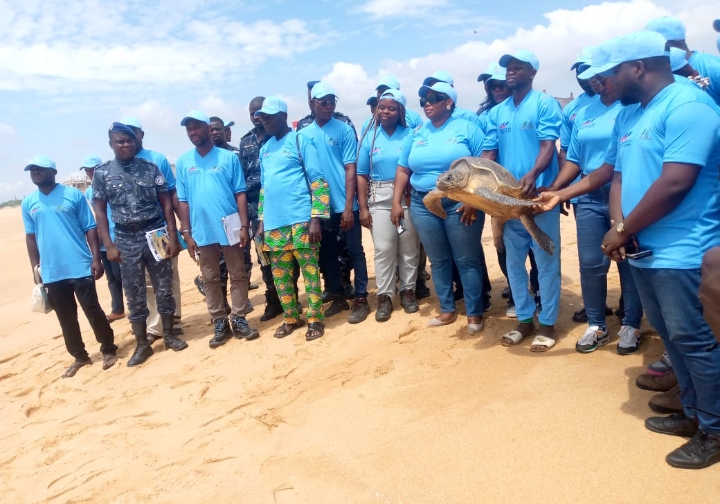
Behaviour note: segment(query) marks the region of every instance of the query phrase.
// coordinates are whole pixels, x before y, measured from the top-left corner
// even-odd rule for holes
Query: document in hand
[[[223,217],[222,220],[223,225],[228,241],[229,245],[233,246],[239,244],[240,240],[241,222],[239,214],[236,212]]]
[[[146,232],[146,238],[150,251],[157,262],[169,258],[169,254],[167,252],[167,248],[169,244],[169,238],[166,227],[156,229]]]

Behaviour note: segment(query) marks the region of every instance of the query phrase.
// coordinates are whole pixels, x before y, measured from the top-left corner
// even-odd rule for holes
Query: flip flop
[[[103,354],[103,361],[102,370],[106,370],[110,368],[117,363],[118,358],[117,355],[113,354]]]
[[[556,344],[556,340],[542,335],[537,335],[533,341],[530,350],[537,353],[544,352],[552,348]]]
[[[324,324],[317,322],[311,322],[308,326],[305,337],[306,341],[312,341],[321,337],[324,335]]]
[[[534,332],[529,334],[524,334],[517,330],[512,330],[502,336],[500,341],[503,346],[507,347],[514,346],[518,344],[529,337],[533,336]]]
[[[88,358],[88,360],[84,361],[80,361],[76,360],[66,369],[61,378],[69,378],[74,376],[81,367],[87,366],[92,364],[92,360]]]
[[[298,321],[294,323],[289,324],[285,322],[276,330],[273,336],[278,339],[285,338],[297,329],[304,326],[305,322],[301,319],[298,319]]]

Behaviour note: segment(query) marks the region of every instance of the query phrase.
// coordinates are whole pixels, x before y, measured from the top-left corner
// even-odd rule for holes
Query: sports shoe
[[[648,403],[649,407],[654,411],[664,414],[679,413],[684,411],[681,401],[681,394],[679,385],[676,386],[667,391],[657,394],[652,396]]]
[[[491,310],[492,306],[492,304],[490,299],[489,297],[483,301],[483,312],[487,312]]]
[[[629,355],[634,353],[638,350],[641,338],[641,331],[631,326],[622,326],[618,333],[619,339],[617,346],[617,354],[622,355]]]
[[[666,462],[670,465],[677,468],[692,469],[702,469],[710,466],[720,461],[720,435],[710,434],[702,430],[698,430],[696,434],[689,441],[666,456]]]
[[[664,352],[660,359],[650,364],[647,368],[647,373],[653,375],[662,376],[672,371],[672,365],[669,358],[667,352]]]
[[[416,282],[415,297],[418,301],[419,300],[432,296],[430,290],[427,286],[424,281],[422,282]]]
[[[410,314],[419,311],[419,306],[417,302],[416,297],[412,289],[403,289],[400,293],[401,305],[406,313]]]
[[[232,330],[228,318],[222,318],[215,321],[214,326],[214,334],[213,338],[209,342],[209,347],[214,349],[225,344],[232,335]]]
[[[684,437],[692,437],[698,432],[698,422],[693,419],[687,418],[684,413],[677,413],[664,417],[650,417],[646,419],[645,424],[646,428],[651,431],[662,434]]]
[[[647,374],[642,374],[637,377],[636,384],[640,389],[653,391],[664,392],[669,390],[678,385],[678,382],[674,372],[670,372],[662,376]]]
[[[507,318],[511,318],[516,319],[517,317],[516,308],[515,304],[508,304],[505,314]]]
[[[336,297],[332,299],[332,304],[324,312],[325,317],[328,318],[333,316],[345,310],[349,310],[350,306],[344,298],[345,297]]]
[[[507,299],[510,297],[511,291],[510,287],[509,286],[504,289],[503,290],[501,294],[502,298]]]
[[[258,338],[260,335],[258,331],[250,327],[245,317],[234,317],[231,323],[232,330],[234,333],[236,338],[241,339],[252,340]]]
[[[599,326],[589,326],[582,337],[580,338],[576,344],[576,350],[581,353],[590,353],[594,351],[598,348],[609,343],[609,337],[607,328],[602,328]]]
[[[391,318],[393,310],[393,306],[392,301],[389,295],[385,294],[378,294],[377,299],[378,306],[376,312],[375,318],[377,322],[383,322],[387,321]]]
[[[355,324],[363,322],[367,317],[371,311],[369,306],[367,302],[367,298],[363,297],[356,297],[355,301],[354,301],[351,313],[348,320],[349,324]]]

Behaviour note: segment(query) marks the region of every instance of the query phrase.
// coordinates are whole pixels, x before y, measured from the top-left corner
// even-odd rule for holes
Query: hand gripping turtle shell
[[[517,179],[499,164],[491,160],[477,157],[463,157],[453,162],[449,170],[438,177],[436,190],[430,191],[424,198],[423,202],[432,213],[442,218],[447,217],[441,203],[442,198],[447,197],[482,211],[493,217],[493,230],[496,240],[501,236],[503,223],[510,219],[519,219],[532,237],[545,252],[551,255],[554,253],[554,245],[549,236],[538,227],[534,220],[533,215],[540,212],[537,203],[523,197],[521,187]]]

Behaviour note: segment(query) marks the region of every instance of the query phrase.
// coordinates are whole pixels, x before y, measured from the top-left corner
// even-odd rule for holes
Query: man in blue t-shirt
[[[39,189],[25,198],[22,203],[22,215],[25,229],[27,250],[36,283],[42,283],[50,304],[55,311],[62,330],[66,348],[75,360],[61,377],[66,378],[74,376],[81,367],[92,364],[82,338],[78,319],[76,299],[82,308],[101,347],[103,358],[103,369],[108,369],[117,362],[114,334],[98,301],[95,283],[104,273],[100,257],[100,246],[95,221],[87,201],[79,190],[56,183],[56,166],[53,160],[46,156],[39,155],[32,158],[24,170],[29,171],[32,181]]]
[[[362,243],[362,234],[359,219],[359,209],[356,197],[356,175],[357,141],[354,130],[334,117],[337,98],[335,91],[329,84],[321,81],[312,86],[311,95],[316,118],[312,124],[300,130],[300,134],[310,139],[315,143],[323,170],[323,175],[329,186],[331,211],[330,219],[324,227],[320,251],[320,265],[333,303],[324,313],[328,317],[348,308],[340,278],[340,270],[338,260],[337,236],[340,230],[345,231],[348,253],[355,272],[355,300],[349,319],[349,323],[359,323],[365,320],[371,311],[367,302],[367,287],[368,279],[366,261]]]
[[[556,142],[558,138],[562,119],[559,103],[553,98],[532,89],[533,81],[539,67],[537,57],[530,51],[522,50],[510,55],[504,55],[500,60],[500,65],[507,68],[506,82],[513,95],[492,109],[489,115],[482,156],[496,160],[518,179],[526,196],[535,195],[536,187],[549,186],[558,174]],[[556,337],[555,324],[558,315],[560,292],[560,235],[559,210],[534,216],[537,224],[553,242],[554,254],[548,254],[536,243],[518,219],[512,219],[504,224],[503,239],[507,255],[507,266],[509,281],[516,305],[518,327],[504,335],[501,341],[506,346],[514,345],[538,332],[530,351],[542,352],[554,347]],[[539,288],[542,294],[542,310],[538,315],[540,326],[539,331],[533,320],[537,305],[527,289],[528,277],[525,265],[527,254],[532,249],[538,269]]]
[[[225,344],[232,335],[249,340],[259,337],[259,331],[250,327],[245,317],[248,299],[248,277],[245,271],[243,248],[249,241],[249,231],[250,225],[246,195],[246,184],[238,156],[231,151],[216,147],[211,140],[208,116],[194,109],[182,119],[180,125],[185,128],[188,137],[195,147],[178,158],[176,162],[177,180],[177,193],[181,231],[191,257],[199,261],[203,279],[206,303],[214,325],[214,334],[209,343],[211,349]],[[231,284],[231,320],[225,309],[220,282],[220,253],[224,256]],[[239,229],[232,222],[239,216]],[[230,237],[237,243],[230,244]]]
[[[606,159],[615,169],[610,198],[610,215],[616,226],[607,233],[601,247],[614,260],[628,260],[646,315],[663,340],[679,385],[683,412],[666,417],[653,417],[646,419],[645,426],[653,432],[693,438],[666,456],[666,461],[673,467],[699,469],[720,461],[720,346],[704,318],[698,295],[702,254],[720,238],[720,214],[718,174],[720,163],[720,111],[709,97],[675,81],[671,71],[667,43],[659,33],[642,31],[623,37],[615,44],[606,70],[614,74],[614,87],[624,107],[617,116]]]

